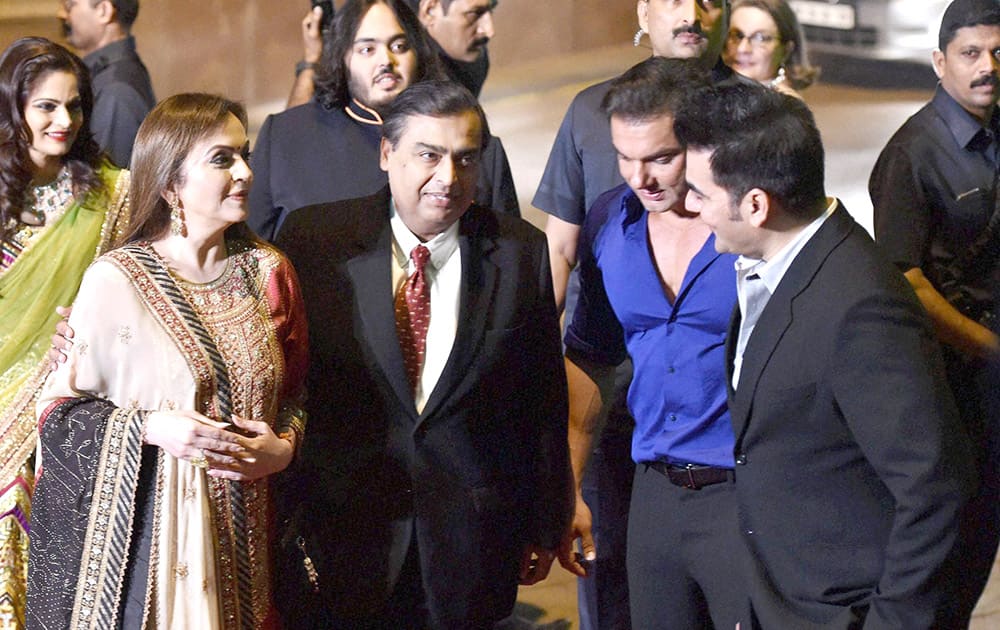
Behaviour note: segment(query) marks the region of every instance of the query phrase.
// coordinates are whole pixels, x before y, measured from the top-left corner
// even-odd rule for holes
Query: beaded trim
[[[76,598],[70,625],[75,630],[95,630],[115,627],[118,610],[118,603],[126,564],[125,560],[131,541],[131,526],[134,516],[136,483],[141,455],[140,432],[146,413],[137,410],[117,409],[110,416],[101,451],[101,461],[97,469],[104,472],[95,479],[94,495],[82,557],[83,566],[76,587]]]

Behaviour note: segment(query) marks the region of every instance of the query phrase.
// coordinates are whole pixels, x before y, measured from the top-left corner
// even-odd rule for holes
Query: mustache
[[[478,49],[482,49],[487,45],[489,41],[489,37],[481,37],[474,40],[470,46],[470,50]]]
[[[701,37],[705,37],[705,34],[699,22],[694,22],[694,23],[676,28],[672,32],[673,36],[676,37],[682,34],[693,34]]]
[[[989,85],[996,87],[1000,84],[1000,78],[994,72],[976,79],[969,86],[973,88]]]
[[[385,76],[390,76],[400,78],[398,74],[394,70],[393,66],[381,66],[378,70],[373,81],[377,81]]]

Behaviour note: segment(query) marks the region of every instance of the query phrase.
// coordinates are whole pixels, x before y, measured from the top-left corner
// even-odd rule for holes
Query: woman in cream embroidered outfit
[[[128,174],[113,167],[102,156],[87,126],[93,103],[88,74],[80,59],[62,47],[43,38],[23,38],[10,45],[0,58],[0,618],[6,622],[5,628],[24,628],[25,616],[29,520],[34,482],[35,401],[49,368],[45,355],[57,319],[56,306],[72,302],[86,267],[108,246],[126,221],[125,202],[128,186]]]
[[[103,628],[250,629],[278,627],[271,595],[270,552],[274,518],[268,478],[290,465],[304,429],[302,402],[307,350],[304,312],[294,270],[280,252],[255,238],[243,223],[252,175],[246,161],[246,116],[242,107],[221,97],[185,93],[160,102],[140,127],[133,152],[132,225],[124,246],[100,258],[86,273],[69,322],[76,335],[67,361],[49,379],[38,403],[42,469],[35,496],[28,610],[29,624],[41,628]]]

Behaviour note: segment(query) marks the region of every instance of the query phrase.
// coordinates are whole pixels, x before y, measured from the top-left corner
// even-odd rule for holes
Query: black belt
[[[690,465],[684,466],[673,465],[658,461],[646,462],[646,467],[652,469],[662,474],[674,485],[693,490],[697,490],[706,486],[727,482],[733,480],[733,471],[729,469],[707,466]]]

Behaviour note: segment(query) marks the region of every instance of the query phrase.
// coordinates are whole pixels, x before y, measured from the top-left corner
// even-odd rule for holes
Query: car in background
[[[951,0],[788,0],[804,30],[810,53],[827,53],[878,60],[906,61],[931,64],[931,51],[937,48],[937,37],[941,19],[945,9]]]

